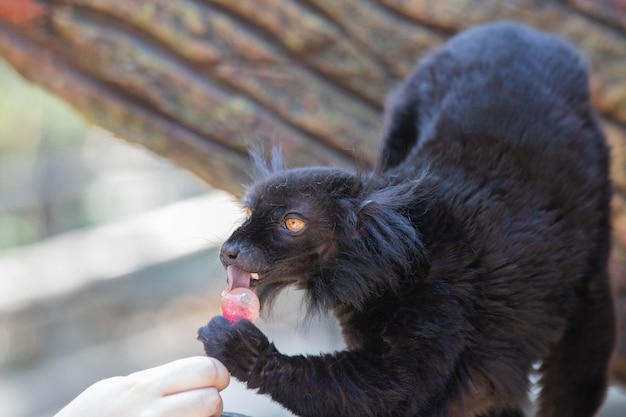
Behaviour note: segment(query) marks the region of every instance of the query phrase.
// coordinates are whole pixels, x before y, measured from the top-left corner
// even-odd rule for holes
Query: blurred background
[[[140,148],[126,144],[104,131],[86,124],[64,104],[22,80],[0,60],[0,417],[49,417],[89,385],[102,378],[129,373],[186,356],[203,354],[200,343],[196,341],[196,330],[219,311],[219,295],[225,284],[225,273],[216,260],[219,244],[242,218],[242,212],[229,194],[213,190],[188,172]],[[341,348],[340,336],[332,320],[323,319],[300,327],[299,296],[294,293],[285,293],[272,320],[258,324],[284,353],[320,352]],[[275,404],[248,391],[234,381],[224,393],[225,409],[257,417],[290,415]],[[626,396],[614,388],[601,417],[625,416]]]

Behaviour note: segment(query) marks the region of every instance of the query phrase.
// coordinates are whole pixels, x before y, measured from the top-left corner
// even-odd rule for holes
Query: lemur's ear
[[[376,211],[381,215],[388,211],[407,214],[416,203],[420,201],[425,201],[429,198],[426,194],[427,187],[424,186],[424,182],[427,177],[427,173],[425,171],[420,177],[410,181],[403,181],[398,184],[392,184],[377,188],[367,189],[363,190],[356,212],[357,215],[366,215],[372,211]],[[376,184],[374,179],[372,183]]]
[[[255,171],[252,174],[254,179],[264,178],[270,175],[284,170],[285,166],[283,161],[281,148],[276,147],[272,147],[268,153],[262,146],[250,147],[249,156]]]
[[[374,256],[392,263],[396,262],[396,268],[418,268],[425,272],[428,268],[427,252],[424,246],[420,235],[411,218],[411,206],[417,200],[421,199],[423,191],[419,181],[389,186],[366,195],[359,205],[356,211],[356,233]],[[414,259],[418,265],[406,265],[406,259]]]
[[[409,218],[410,212],[410,202],[414,199],[410,197],[415,195],[415,190],[405,184],[386,187],[368,194],[359,204],[355,212],[356,218],[357,233],[363,237],[368,236],[384,245],[396,246],[394,242],[402,242],[411,246],[420,240],[418,234]]]

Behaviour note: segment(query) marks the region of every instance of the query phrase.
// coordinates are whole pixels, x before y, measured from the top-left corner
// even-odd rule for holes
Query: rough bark
[[[409,71],[416,59],[458,31],[487,21],[511,19],[557,34],[571,41],[590,65],[593,102],[601,117],[613,150],[614,208],[614,248],[611,266],[619,317],[626,317],[626,69],[626,0],[512,1],[488,0],[236,0],[0,0],[0,55],[28,79],[66,100],[89,121],[105,128],[124,139],[139,144],[182,165],[216,187],[238,194],[248,179],[247,149],[253,144],[279,144],[290,165],[372,166],[378,147],[382,104],[386,93]],[[626,337],[620,337],[614,368],[617,378],[626,382]],[[626,320],[620,321],[620,330],[626,335]]]

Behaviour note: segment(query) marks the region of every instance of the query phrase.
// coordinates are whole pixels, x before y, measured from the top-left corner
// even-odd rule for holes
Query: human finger
[[[152,368],[129,375],[130,378],[142,381],[148,381],[153,384],[160,395],[167,395],[179,392],[201,388],[214,387],[220,390],[224,389],[229,383],[229,373],[225,366],[217,360],[209,357],[198,356],[181,359],[153,368]]]

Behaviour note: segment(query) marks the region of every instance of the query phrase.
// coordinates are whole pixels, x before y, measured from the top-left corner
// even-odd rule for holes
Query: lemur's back
[[[420,230],[430,254],[432,280],[445,280],[473,286],[481,295],[473,335],[490,354],[516,347],[519,370],[541,359],[544,373],[541,416],[591,416],[603,398],[608,361],[613,347],[614,321],[607,272],[607,264],[610,242],[608,148],[590,107],[586,67],[573,50],[558,38],[512,23],[497,23],[474,28],[454,38],[441,49],[422,60],[414,73],[389,97],[382,168],[388,178],[424,177],[433,197],[432,214],[421,215]],[[503,374],[508,384],[523,386],[525,375]],[[460,246],[445,245],[452,235]],[[467,254],[467,266],[458,263]],[[488,358],[476,368],[488,366]]]

